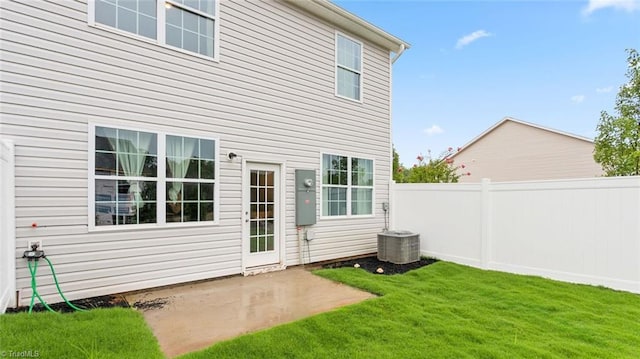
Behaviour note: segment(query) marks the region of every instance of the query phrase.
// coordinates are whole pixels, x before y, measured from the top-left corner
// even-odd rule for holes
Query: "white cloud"
[[[484,30],[477,30],[470,34],[464,36],[457,40],[456,46],[456,49],[460,49],[465,46],[481,38],[486,37],[488,37],[494,35]]]
[[[599,93],[608,93],[612,91],[613,90],[613,86],[606,86],[608,87],[598,88],[597,87],[596,92]]]
[[[424,133],[425,133],[429,136],[431,136],[444,133],[444,130],[439,126],[434,124],[429,128],[424,129]]]
[[[571,97],[571,101],[575,103],[581,103],[585,100],[585,96],[583,95],[576,95]]]
[[[589,0],[588,5],[582,9],[582,14],[586,16],[598,10],[608,8],[612,8],[629,12],[635,11],[640,9],[640,0]]]

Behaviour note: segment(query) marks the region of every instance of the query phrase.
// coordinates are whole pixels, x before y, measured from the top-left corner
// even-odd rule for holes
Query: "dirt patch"
[[[79,308],[88,310],[98,308],[107,308],[120,307],[129,308],[130,306],[128,302],[121,296],[110,295],[106,296],[101,296],[76,300],[70,301],[73,305]],[[67,305],[64,301],[59,303],[49,304],[52,309],[57,312],[66,313],[74,312],[75,310]],[[6,313],[28,312],[30,306],[22,306],[17,308],[7,308]],[[47,311],[47,309],[35,299],[37,303],[33,308],[33,312]]]
[[[170,302],[168,297],[164,297],[162,298],[158,298],[150,300],[140,300],[135,302],[132,306],[137,309],[143,311],[155,309],[161,309]]]
[[[406,264],[396,264],[389,262],[379,261],[375,255],[371,257],[367,257],[331,263],[324,265],[323,268],[358,267],[375,274],[387,275],[400,274],[437,262],[437,259],[431,258],[422,258],[418,261]]]

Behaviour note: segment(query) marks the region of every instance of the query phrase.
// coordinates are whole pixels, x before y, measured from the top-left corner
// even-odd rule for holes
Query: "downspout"
[[[405,45],[404,44],[400,44],[400,46],[399,50],[393,58],[392,57],[391,64],[395,63],[395,62],[403,53],[406,49]]]

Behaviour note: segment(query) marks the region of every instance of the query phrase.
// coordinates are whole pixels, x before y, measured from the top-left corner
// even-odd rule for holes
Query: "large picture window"
[[[336,37],[336,95],[358,101],[361,101],[362,73],[362,44],[337,32]]]
[[[373,160],[344,156],[328,154],[323,154],[322,159],[322,216],[330,216],[369,215],[373,214],[373,191],[374,181]]]
[[[215,48],[217,35],[217,20],[218,0],[89,0],[89,23],[93,25],[97,23],[111,27],[155,41],[162,45],[170,46],[211,58],[216,58]]]
[[[91,206],[94,218],[93,227],[151,224],[161,224],[175,222],[215,222],[216,186],[216,162],[217,144],[214,139],[180,136],[127,129],[96,126],[94,130],[93,146],[94,156],[91,180],[94,185],[93,201]]]

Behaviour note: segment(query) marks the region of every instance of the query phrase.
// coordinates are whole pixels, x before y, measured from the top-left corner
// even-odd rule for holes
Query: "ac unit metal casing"
[[[378,234],[377,238],[378,242],[378,254],[377,256],[380,261],[390,262],[396,264],[405,264],[415,262],[420,260],[420,247],[419,234],[414,233],[407,231],[387,231]]]

